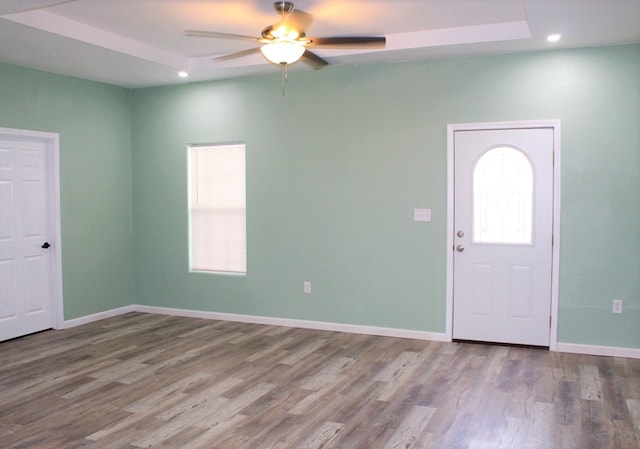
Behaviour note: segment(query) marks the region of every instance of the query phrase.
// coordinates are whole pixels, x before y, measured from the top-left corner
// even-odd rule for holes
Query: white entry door
[[[458,130],[454,132],[454,174],[453,299],[453,338],[457,339],[545,346],[549,346],[551,310],[553,211],[553,174],[554,128],[538,128],[534,129],[508,129]]]
[[[54,327],[53,296],[53,281],[51,253],[54,239],[51,231],[52,227],[48,221],[51,215],[47,204],[48,188],[47,170],[49,158],[46,140],[16,135],[0,134],[0,341]]]

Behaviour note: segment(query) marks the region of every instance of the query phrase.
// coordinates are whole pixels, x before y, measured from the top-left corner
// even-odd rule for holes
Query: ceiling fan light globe
[[[260,49],[265,58],[271,62],[278,65],[287,64],[293,64],[301,58],[305,51],[305,47],[298,43],[290,41],[280,41],[263,45]]]

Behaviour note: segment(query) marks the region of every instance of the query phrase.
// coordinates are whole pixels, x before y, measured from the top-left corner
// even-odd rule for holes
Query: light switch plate
[[[418,208],[414,209],[414,221],[419,222],[430,222],[431,220],[431,209],[425,209]]]

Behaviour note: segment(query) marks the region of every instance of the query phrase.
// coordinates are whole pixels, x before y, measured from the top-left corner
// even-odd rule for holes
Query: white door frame
[[[550,350],[556,350],[557,344],[557,331],[559,280],[560,216],[561,209],[560,204],[561,156],[561,120],[536,120],[534,121],[522,121],[450,124],[447,127],[447,240],[446,321],[446,328],[445,332],[447,340],[451,341],[453,337],[453,293],[454,254],[453,250],[454,240],[454,132],[459,131],[545,128],[552,128],[554,137],[553,197],[553,230],[551,301]]]
[[[60,192],[60,165],[59,134],[55,133],[18,129],[0,128],[0,136],[38,140],[44,142],[47,153],[47,174],[46,199],[49,207],[47,217],[48,225],[47,234],[51,236],[51,248],[46,251],[50,258],[50,263],[52,279],[52,313],[53,317],[52,328],[57,329],[64,329],[62,259]]]

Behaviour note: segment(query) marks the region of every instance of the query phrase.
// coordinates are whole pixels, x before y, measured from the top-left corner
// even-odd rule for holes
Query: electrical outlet
[[[623,308],[623,301],[620,299],[614,299],[613,302],[612,309],[612,313],[617,314],[622,314]]]
[[[304,281],[303,285],[303,289],[304,293],[308,294],[311,293],[311,282],[309,281]]]

